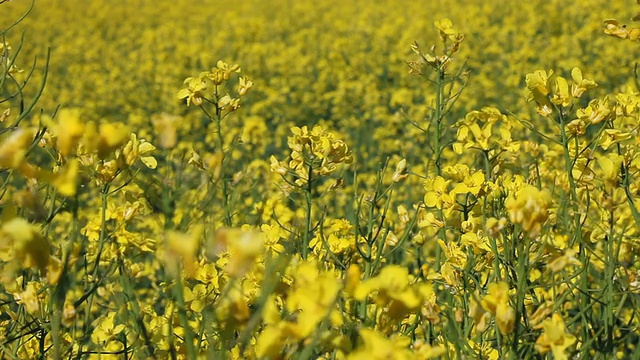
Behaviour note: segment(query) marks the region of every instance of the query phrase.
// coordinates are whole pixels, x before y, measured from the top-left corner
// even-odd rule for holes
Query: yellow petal
[[[57,174],[53,180],[53,184],[61,195],[65,196],[70,197],[75,195],[77,187],[78,167],[78,163],[77,159],[73,159],[68,162],[64,168]]]
[[[140,158],[143,163],[149,168],[154,169],[157,167],[157,161],[154,157],[150,156],[144,156]]]

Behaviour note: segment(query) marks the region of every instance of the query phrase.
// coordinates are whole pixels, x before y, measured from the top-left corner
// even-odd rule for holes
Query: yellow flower
[[[171,149],[175,147],[177,142],[177,125],[182,119],[181,117],[167,114],[165,112],[160,114],[154,114],[151,118],[155,131],[158,135],[158,142],[159,146],[165,149]]]
[[[447,262],[452,264],[461,269],[465,268],[467,261],[467,257],[466,252],[462,250],[460,246],[453,242],[449,242],[445,243],[443,240],[439,239],[438,242],[439,245],[443,251]]]
[[[117,139],[110,134],[113,132],[106,128],[98,128],[94,122],[88,122],[85,126],[85,131],[82,139],[78,147],[77,155],[82,165],[89,167],[94,167],[102,160],[106,160],[107,157],[112,156],[116,156],[119,149],[122,146],[127,142],[130,133],[127,129],[123,132],[121,137]],[[112,141],[107,139],[113,139],[117,140],[113,146],[107,146]],[[105,142],[106,139],[108,143]]]
[[[294,171],[297,178],[296,183],[302,185],[308,181],[309,173],[310,169],[314,175],[329,175],[337,170],[337,165],[341,163],[350,164],[353,159],[350,151],[348,147],[343,141],[336,139],[333,134],[327,131],[321,126],[315,125],[310,131],[307,126],[299,127],[292,127],[291,131],[293,135],[288,137],[288,145],[291,150],[290,159],[288,168]],[[280,165],[274,157],[271,158],[271,169],[275,172],[282,173],[286,167]]]
[[[85,130],[84,122],[80,118],[80,111],[76,109],[62,109],[57,116],[58,121],[54,125],[52,129],[53,134],[56,136],[56,142],[58,149],[63,156],[67,156],[72,153],[83,135]]]
[[[434,22],[435,27],[439,30],[441,38],[444,41],[449,37],[447,36],[457,33],[457,31],[453,29],[453,24],[451,20],[447,18],[443,18],[435,21]]]
[[[407,161],[404,158],[397,164],[395,172],[392,179],[393,182],[397,183],[402,181],[408,177],[407,165]]]
[[[547,264],[547,268],[554,272],[554,273],[559,272],[566,268],[569,265],[580,266],[581,263],[575,256],[577,252],[573,249],[568,249],[563,252],[559,252],[553,255],[551,260]]]
[[[612,146],[622,141],[630,139],[632,137],[632,133],[627,132],[623,132],[619,130],[615,129],[605,129],[603,134],[600,139],[599,144],[605,151]]]
[[[324,236],[318,234],[310,241],[310,247],[314,249],[314,253],[320,255],[328,253],[326,247],[328,245],[330,251],[335,254],[346,254],[350,251],[355,252],[355,240],[353,234],[353,226],[345,219],[330,219],[330,227],[324,232]]]
[[[252,88],[254,84],[248,77],[244,76],[243,76],[239,78],[238,96],[244,96],[248,91],[248,90]]]
[[[225,269],[230,275],[237,278],[241,277],[250,269],[257,257],[265,251],[265,235],[261,232],[247,229],[227,228],[222,228],[216,231],[215,236],[212,242],[207,244],[206,253],[211,258],[215,258],[224,251],[227,251],[229,255],[229,261]]]
[[[103,185],[112,182],[118,174],[118,169],[119,171],[118,165],[116,160],[113,160],[105,162],[101,162],[96,165],[96,180],[99,185]]]
[[[202,73],[200,77],[189,77],[185,79],[184,83],[186,87],[178,91],[177,95],[178,99],[186,99],[187,105],[188,106],[192,103],[197,106],[201,105],[205,96],[204,93],[207,88],[207,84],[203,77]]]
[[[240,106],[240,99],[238,98],[232,98],[228,93],[218,100],[218,107],[223,110],[232,111],[238,109]]]
[[[31,281],[26,286],[25,290],[13,296],[23,304],[27,312],[31,315],[41,314],[40,313],[41,302],[38,293],[41,287],[40,283]]]
[[[232,73],[240,73],[241,69],[239,65],[238,64],[230,65],[221,60],[219,60],[216,65],[216,67],[212,69],[212,73],[216,72],[217,71],[221,72],[223,75],[223,79],[225,80],[229,80]]]
[[[440,37],[442,41],[445,45],[448,40],[454,42],[449,47],[445,49],[446,54],[443,56],[447,59],[451,57],[451,55],[459,50],[460,45],[464,39],[464,34],[460,33],[453,28],[453,24],[451,20],[447,18],[439,19],[434,22],[435,27],[439,30]]]
[[[496,307],[495,320],[498,327],[499,331],[506,335],[506,334],[510,334],[513,330],[515,325],[515,311],[506,301],[505,303],[501,303]]]
[[[471,175],[465,177],[462,183],[458,183],[455,187],[453,191],[454,193],[459,194],[471,193],[475,196],[478,196],[484,184],[485,180],[485,174],[481,171],[477,171]]]
[[[3,40],[0,44],[0,67],[2,67],[4,73],[6,71],[5,75],[9,76],[14,74],[23,72],[23,70],[14,64],[12,59],[9,55],[13,47]]]
[[[126,143],[129,136],[129,128],[125,125],[121,123],[103,123],[100,124],[97,136],[92,137],[86,136],[84,141],[85,147],[89,152],[96,151],[99,158],[102,159],[113,152],[118,148]]]
[[[139,159],[143,162],[143,164],[149,168],[154,169],[157,167],[157,161],[154,157],[150,155],[155,149],[156,147],[142,139],[138,139],[136,133],[131,133],[129,142],[124,147],[119,157],[123,160],[126,165],[131,166]]]
[[[287,167],[277,160],[277,158],[273,155],[271,155],[270,160],[270,171],[281,175],[286,175],[288,171]]]
[[[482,332],[487,329],[489,320],[490,320],[491,314],[482,308],[478,302],[473,298],[471,298],[468,316],[474,321],[475,327],[476,332]]]
[[[525,78],[526,87],[532,100],[538,97],[544,97],[550,94],[551,90],[551,85],[550,80],[554,72],[550,69],[548,73],[543,70],[537,70],[532,73],[526,75]]]
[[[451,196],[448,193],[448,186],[450,182],[439,176],[434,179],[428,179],[425,183],[425,188],[427,191],[424,197],[424,201],[426,206],[431,207],[442,208],[443,203],[448,203],[452,202]]]
[[[78,172],[78,159],[71,159],[64,167],[60,169],[58,173],[54,175],[53,184],[61,195],[69,197],[76,195]]]
[[[566,79],[562,77],[558,76],[555,80],[554,92],[551,97],[552,102],[557,105],[566,107],[570,105],[572,100],[571,94],[569,90],[569,85]]]
[[[0,260],[10,262],[26,268],[36,266],[41,270],[45,270],[49,264],[50,256],[49,242],[41,235],[39,226],[30,223],[26,220],[22,218],[13,218],[3,224],[0,230],[0,251]]]
[[[210,173],[214,181],[218,181],[221,177],[224,160],[224,153],[220,151],[207,157],[207,166]]]
[[[503,281],[499,283],[493,283],[488,285],[488,292],[481,301],[482,307],[494,316],[499,329],[501,333],[506,334],[510,333],[515,325],[515,311],[509,304],[509,285]]]
[[[606,121],[614,117],[615,113],[609,108],[608,98],[602,99],[595,99],[590,101],[587,107],[582,109],[578,109],[576,112],[578,119],[582,120],[586,123],[593,124],[597,124],[601,122]]]
[[[461,235],[461,244],[472,247],[475,255],[485,253],[491,251],[491,247],[488,238],[482,234],[482,232],[476,233],[478,232],[467,232]]]
[[[433,68],[437,68],[441,64],[440,57],[436,57],[434,53],[435,49],[435,46],[431,48],[429,53],[422,53],[416,41],[411,45],[411,49],[416,55],[420,56],[418,61],[408,61],[409,69],[409,74],[421,76],[422,74],[422,65],[426,64]]]
[[[537,112],[544,116],[551,115],[553,106],[550,101],[549,96],[551,93],[553,81],[553,71],[551,70],[547,72],[543,70],[537,70],[525,76],[526,89],[525,93],[527,101],[535,101],[538,106]]]
[[[378,276],[366,280],[359,284],[355,290],[354,294],[354,298],[360,301],[371,295],[376,303],[387,308],[389,315],[395,318],[403,316],[409,312],[417,310],[422,305],[423,297],[416,287],[411,285],[407,268],[396,265],[390,265],[383,268]]]
[[[354,296],[355,293],[358,287],[361,282],[361,271],[358,265],[352,263],[347,270],[345,278],[346,283],[345,290],[349,296]]]
[[[200,313],[205,308],[207,299],[207,287],[202,284],[196,284],[193,288],[185,287],[184,290],[184,298],[185,302],[190,309],[196,313]]]
[[[98,321],[98,325],[94,329],[91,335],[91,339],[94,343],[98,345],[102,345],[114,339],[114,337],[126,329],[125,325],[121,324],[115,325],[115,312],[109,312],[107,315]]]
[[[617,155],[613,154],[608,154],[597,158],[598,172],[599,177],[603,180],[606,190],[609,191],[617,187],[620,181],[620,177],[619,175],[621,167],[623,160],[622,156]]]
[[[181,262],[188,276],[193,277],[196,270],[195,266],[197,253],[200,243],[198,235],[198,228],[189,234],[173,231],[167,231],[165,235],[165,243],[164,258],[168,272],[174,276],[178,276],[178,266]]]
[[[615,19],[608,19],[604,21],[605,28],[604,29],[604,33],[611,36],[616,37],[623,39],[628,39],[634,41],[640,40],[640,28],[631,28],[621,24]],[[638,18],[637,15],[634,19]]]
[[[445,280],[447,285],[455,288],[461,285],[462,277],[461,271],[458,267],[447,261],[441,266],[440,271],[441,278]]]
[[[363,342],[356,350],[347,356],[347,360],[394,360],[415,359],[414,355],[406,348],[409,344],[409,339],[403,337],[389,338],[374,330],[365,328],[360,330],[360,336]]]
[[[536,187],[526,183],[522,188],[514,193],[510,194],[505,203],[511,221],[522,225],[524,231],[528,232],[530,236],[534,237],[538,235],[542,229],[542,226],[549,216],[549,210],[552,204],[551,196],[547,190],[540,190]]]
[[[278,355],[283,351],[283,345],[286,340],[287,334],[287,329],[284,323],[281,323],[273,325],[267,326],[258,334],[256,342],[256,354],[258,358],[278,358]]]
[[[597,87],[597,85],[594,81],[583,78],[582,71],[576,67],[572,69],[571,74],[573,82],[571,90],[571,93],[574,98],[578,98],[587,90]]]
[[[541,324],[535,327],[537,329],[543,328],[543,332],[537,340],[535,344],[535,348],[539,353],[543,354],[549,351],[553,352],[554,359],[559,360],[566,360],[568,357],[565,350],[576,342],[576,337],[566,331],[566,328],[562,317],[558,314],[554,313],[551,319],[544,320]]]
[[[25,155],[34,138],[34,133],[31,129],[27,130],[20,128],[15,129],[7,139],[4,139],[0,145],[0,168],[9,168],[18,169],[25,161]]]
[[[341,287],[340,282],[332,273],[319,272],[316,262],[302,262],[295,270],[293,289],[289,295],[286,304],[287,310],[291,313],[298,313],[297,322],[290,327],[296,337],[300,339],[308,337],[317,329],[318,324],[329,314],[335,311],[332,306]]]
[[[196,167],[201,170],[205,170],[205,165],[201,156],[193,149],[191,151],[191,156],[188,160],[188,164],[192,165]]]
[[[76,317],[77,313],[76,309],[74,306],[73,302],[68,300],[70,298],[67,298],[67,300],[64,305],[62,316],[62,323],[64,326],[69,328],[72,327],[75,322]]]
[[[4,122],[10,117],[11,113],[11,109],[9,107],[0,114],[0,123],[2,123]]]
[[[622,116],[633,116],[640,107],[640,96],[628,87],[625,93],[620,93],[616,94],[615,99],[616,103],[615,108],[615,115]]]
[[[265,247],[274,253],[282,253],[285,249],[284,245],[280,241],[287,238],[289,234],[283,229],[279,226],[275,226],[264,224],[261,227],[262,232],[265,234]]]
[[[214,288],[218,288],[220,284],[220,275],[214,263],[206,263],[202,264],[201,262],[196,271],[194,278],[197,280]]]
[[[353,242],[353,237],[345,237],[334,234],[329,234],[324,241],[319,233],[318,236],[314,237],[310,242],[309,246],[313,249],[315,253],[322,254],[326,253],[326,250],[324,242],[328,245],[329,251],[336,255],[344,253],[352,248]]]

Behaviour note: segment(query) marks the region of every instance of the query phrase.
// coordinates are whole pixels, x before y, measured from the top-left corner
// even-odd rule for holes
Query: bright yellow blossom
[[[483,308],[494,316],[500,332],[504,334],[508,334],[513,330],[515,323],[515,311],[509,303],[509,285],[503,281],[499,283],[493,283],[488,285],[488,293],[482,299],[481,303]]]
[[[406,348],[409,344],[409,339],[398,337],[399,338],[390,339],[384,336],[375,330],[367,329],[363,329],[359,331],[363,342],[362,346],[358,347],[355,351],[348,355],[347,360],[403,360],[414,359],[414,355]]]
[[[559,314],[554,313],[551,318],[543,321],[537,328],[542,328],[543,332],[537,340],[535,344],[536,350],[542,354],[551,351],[555,359],[560,360],[565,360],[569,358],[565,350],[576,342],[576,337],[567,332],[563,318]]]
[[[358,300],[363,300],[369,295],[381,306],[387,307],[390,316],[395,318],[403,316],[409,312],[417,310],[422,303],[423,299],[421,293],[410,282],[408,272],[406,268],[394,265],[390,265],[383,268],[378,276],[366,280],[357,286],[354,293],[354,297]]]
[[[549,210],[552,204],[551,196],[547,190],[540,190],[534,186],[526,184],[524,187],[509,196],[505,202],[511,221],[522,225],[523,229],[533,237],[537,236],[541,232],[543,224],[549,218]]]
[[[127,166],[131,166],[139,159],[147,168],[155,169],[157,165],[157,161],[154,157],[150,155],[155,149],[155,146],[143,139],[138,139],[137,134],[131,133],[129,142],[125,145],[120,154],[122,159]]]
[[[192,103],[197,106],[202,105],[204,97],[204,93],[207,89],[207,84],[203,77],[199,76],[200,77],[189,77],[185,79],[184,83],[186,87],[178,91],[177,95],[178,99],[186,99],[187,106],[191,105]]]

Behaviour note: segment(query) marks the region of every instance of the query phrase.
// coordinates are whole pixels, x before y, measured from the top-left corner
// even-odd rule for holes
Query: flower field
[[[0,0],[0,359],[640,359],[640,129],[640,15],[640,1],[515,1],[251,0],[242,1]]]

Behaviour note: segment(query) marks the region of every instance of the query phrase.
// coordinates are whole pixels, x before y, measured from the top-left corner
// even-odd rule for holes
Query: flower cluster
[[[348,147],[342,140],[336,139],[334,135],[319,125],[317,125],[310,129],[305,126],[301,127],[293,127],[291,131],[293,135],[288,137],[288,145],[291,150],[289,163],[283,164],[280,163],[275,156],[271,156],[271,171],[284,176],[290,174],[294,176],[296,185],[301,186],[308,184],[314,179],[324,176],[329,176],[337,170],[337,166],[342,163],[349,164],[354,161]]]
[[[232,74],[241,72],[240,66],[236,64],[230,65],[220,60],[215,67],[209,71],[200,73],[197,77],[189,77],[185,79],[184,83],[186,87],[178,91],[177,95],[179,99],[186,99],[187,107],[191,104],[198,106],[202,105],[204,101],[210,102],[214,102],[220,110],[231,111],[236,110],[240,105],[240,97],[245,96],[248,90],[253,86],[253,82],[247,77],[241,76],[238,80],[238,85],[236,91],[238,97],[233,97],[227,93],[223,95],[220,89],[222,85],[230,80]]]
[[[625,2],[582,1],[579,7],[560,0],[534,0],[518,3],[517,11],[506,2],[468,1],[460,8],[444,2],[397,0],[394,4],[357,0],[330,7],[325,1],[288,3],[282,0],[204,3],[195,15],[184,12],[194,7],[187,0],[138,2],[135,17],[127,6],[114,6],[106,1],[0,2],[0,120],[0,358],[367,359],[635,358],[638,353],[640,255],[640,92],[634,64],[640,30],[610,18],[630,13]],[[618,41],[595,31],[604,22],[604,34],[632,41]]]

